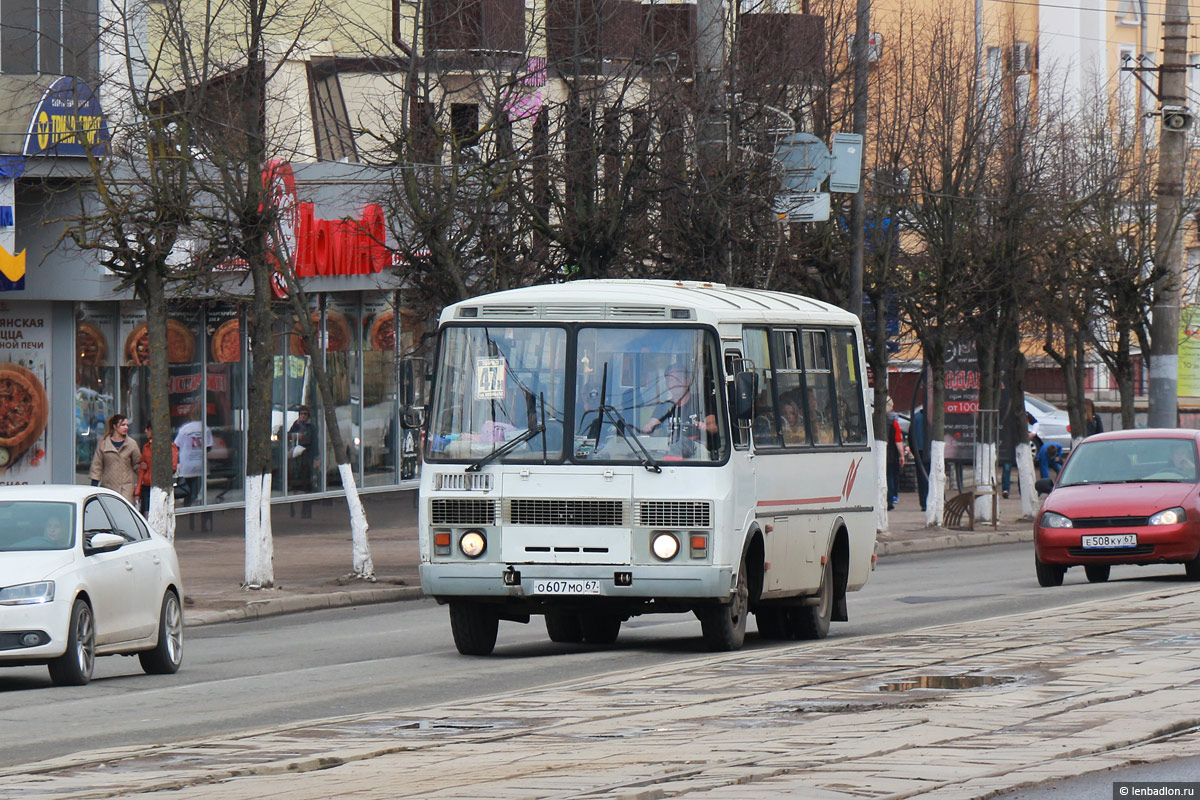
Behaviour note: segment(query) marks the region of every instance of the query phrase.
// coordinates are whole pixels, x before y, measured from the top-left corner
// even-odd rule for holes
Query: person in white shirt
[[[190,420],[180,427],[174,440],[175,445],[179,448],[179,457],[178,474],[187,488],[186,494],[182,499],[185,506],[190,505],[199,498],[202,478],[204,471],[203,454],[213,447],[213,439],[211,430],[204,426],[197,414]]]

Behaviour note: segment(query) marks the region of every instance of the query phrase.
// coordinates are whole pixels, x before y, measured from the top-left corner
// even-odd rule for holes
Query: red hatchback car
[[[1082,565],[1090,582],[1106,582],[1113,564],[1183,563],[1189,579],[1200,580],[1200,431],[1169,429],[1145,429],[1096,434],[1074,448],[1037,517],[1034,532],[1036,573],[1040,586],[1061,586],[1067,568]]]

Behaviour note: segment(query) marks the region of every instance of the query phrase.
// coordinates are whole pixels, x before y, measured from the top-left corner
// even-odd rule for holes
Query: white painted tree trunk
[[[945,443],[939,440],[933,440],[930,446],[929,495],[926,501],[926,527],[941,527],[944,517],[946,474],[944,457]]]
[[[245,575],[244,588],[253,589],[273,588],[274,584],[273,569],[273,543],[270,511],[271,477],[269,473],[245,477]]]
[[[1037,496],[1034,484],[1036,478],[1031,448],[1027,446],[1017,446],[1015,456],[1018,472],[1018,482],[1021,500],[1021,519],[1031,519],[1035,516],[1037,509]]]
[[[156,486],[151,486],[148,510],[148,523],[151,529],[166,537],[169,541],[174,542],[176,529],[176,521],[174,505],[174,493],[166,491]]]
[[[889,523],[887,509],[888,504],[887,493],[887,446],[885,442],[876,441],[874,445],[877,491],[876,501],[877,519],[877,532],[889,530]]]
[[[352,538],[352,572],[348,577],[374,582],[376,581],[368,536],[368,525],[364,509],[358,492],[351,465],[347,463],[338,464],[338,469],[350,514]]]
[[[996,463],[997,445],[993,443],[976,444],[974,455],[975,485],[978,495],[975,500],[974,519],[979,522],[991,523],[996,484]]]

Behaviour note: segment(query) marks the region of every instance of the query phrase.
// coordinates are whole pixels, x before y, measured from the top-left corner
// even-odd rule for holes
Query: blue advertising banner
[[[86,156],[90,150],[97,157],[105,155],[109,132],[99,99],[87,84],[68,76],[57,79],[44,93],[30,121],[23,150],[25,156],[51,155],[56,156]]]

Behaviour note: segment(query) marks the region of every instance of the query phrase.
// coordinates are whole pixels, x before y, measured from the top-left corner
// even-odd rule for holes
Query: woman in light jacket
[[[109,418],[105,435],[97,447],[93,459],[89,475],[92,486],[99,486],[116,491],[135,504],[135,494],[138,484],[138,465],[141,459],[140,451],[135,441],[128,436],[129,426],[128,418],[120,414],[115,414]]]

